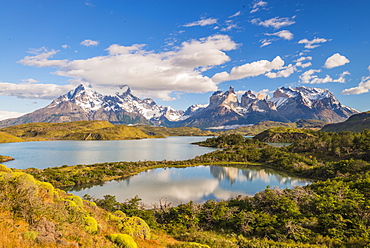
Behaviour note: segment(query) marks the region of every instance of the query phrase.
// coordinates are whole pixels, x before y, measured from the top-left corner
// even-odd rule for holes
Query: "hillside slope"
[[[76,122],[56,123],[29,123],[0,129],[3,132],[20,138],[26,141],[35,140],[114,140],[135,139],[150,138],[151,136],[134,127],[122,125],[115,126],[107,121],[80,121]]]
[[[366,129],[370,129],[370,111],[366,112],[365,112],[358,114],[353,115],[350,117],[345,121],[340,123],[330,124],[329,124],[325,126],[321,129],[322,131],[331,132],[351,131],[354,132],[361,132]]]
[[[50,183],[42,182],[34,179],[31,175],[21,172],[13,171],[0,164],[0,213],[1,217],[0,226],[1,242],[0,247],[115,247],[113,246],[136,248],[138,243],[143,244],[139,247],[147,247],[145,243],[154,243],[151,240],[151,231],[147,224],[141,219],[137,217],[126,217],[124,213],[111,214],[102,209],[97,207],[95,203],[84,200],[77,196],[65,192],[53,187]],[[123,246],[124,242],[130,245]],[[162,247],[160,246],[149,246],[152,247]]]

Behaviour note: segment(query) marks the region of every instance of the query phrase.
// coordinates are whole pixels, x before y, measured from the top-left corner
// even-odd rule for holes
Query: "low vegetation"
[[[10,161],[15,159],[9,156],[6,156],[0,155],[0,163],[1,163],[5,162]]]
[[[332,124],[329,124],[325,126],[321,129],[322,131],[333,132],[340,132],[345,131],[360,132],[364,131],[366,129],[370,129],[370,111],[369,111],[353,115],[344,122]]]
[[[322,121],[316,120],[298,120],[300,121],[289,123],[282,122],[266,121],[260,122],[254,125],[248,126],[244,126],[229,130],[217,132],[222,135],[233,134],[239,134],[247,136],[253,136],[258,134],[266,130],[277,127],[298,128],[305,129],[318,130],[322,128],[323,126],[327,124],[327,123]]]
[[[189,127],[170,128],[145,125],[132,126],[122,125],[114,125],[107,121],[76,121],[78,122],[54,123],[29,123],[0,129],[0,143],[11,142],[36,141],[55,140],[120,140],[133,139],[156,138],[164,138],[168,136],[200,136],[215,135],[209,131],[203,131],[197,128]]]
[[[165,127],[161,127],[145,125],[136,125],[135,127],[139,129],[148,135],[155,136],[163,137],[170,136],[211,136],[216,135],[210,131],[203,131],[200,129],[193,127],[171,127],[173,128]]]
[[[108,163],[91,165],[81,165],[42,169],[27,169],[21,172],[0,166],[0,210],[7,221],[0,222],[0,230],[8,239],[7,243],[17,242],[26,247],[45,244],[42,226],[54,224],[54,244],[61,242],[72,245],[76,243],[82,246],[110,247],[114,244],[118,247],[227,247],[235,248],[248,247],[367,247],[370,243],[370,130],[357,133],[347,132],[336,133],[286,128],[275,128],[251,139],[236,134],[213,137],[197,144],[221,149],[216,151],[184,161],[153,161]],[[106,195],[101,200],[87,195],[82,199],[55,188],[68,185],[84,187],[85,183],[101,183],[105,181],[129,176],[150,168],[192,166],[203,164],[225,164],[234,163],[242,166],[258,165],[307,178],[315,179],[311,185],[289,189],[276,189],[268,188],[252,196],[239,196],[230,200],[217,202],[213,200],[200,204],[189,202],[174,206],[166,202],[162,202],[150,209],[143,208],[139,196],[124,202],[117,202],[114,196]],[[289,146],[281,147],[273,147],[261,141],[272,141],[293,143]]]

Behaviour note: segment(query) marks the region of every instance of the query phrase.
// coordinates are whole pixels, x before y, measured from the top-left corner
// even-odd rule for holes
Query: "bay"
[[[43,168],[67,165],[88,164],[124,161],[140,161],[151,160],[155,161],[168,160],[184,160],[216,150],[213,148],[204,147],[190,144],[193,142],[203,141],[209,137],[202,136],[174,136],[166,138],[154,139],[128,140],[94,141],[45,141],[29,142],[7,143],[0,144],[0,154],[13,157],[15,160],[4,163],[7,167],[12,168],[25,169],[30,167],[43,169]]]
[[[176,168],[164,168],[149,170],[136,175],[124,180],[106,182],[105,184],[88,188],[68,191],[81,197],[87,194],[96,198],[102,198],[106,195],[114,195],[117,201],[122,202],[133,197],[138,196],[146,207],[150,207],[161,202],[170,202],[176,205],[193,201],[198,203],[202,203],[212,198],[217,201],[226,200],[239,195],[247,195],[252,196],[258,192],[263,190],[268,186],[282,188],[291,188],[295,186],[303,186],[309,184],[309,181],[283,175],[260,168],[252,168],[242,169],[233,167],[215,166],[196,166],[198,167]]]

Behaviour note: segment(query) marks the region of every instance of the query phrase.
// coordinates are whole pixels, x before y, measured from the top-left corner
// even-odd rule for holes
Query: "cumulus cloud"
[[[51,100],[56,98],[65,93],[73,88],[73,86],[69,85],[42,84],[28,83],[24,83],[16,84],[14,83],[0,82],[0,95],[13,96],[24,99],[40,99]]]
[[[285,68],[277,72],[269,72],[264,75],[268,77],[269,78],[276,78],[283,77],[287,78],[288,77],[296,71],[296,67],[291,64],[290,64]]]
[[[53,73],[58,75],[68,77],[71,84],[75,85],[79,83],[83,83],[91,86],[97,90],[104,89],[103,93],[107,93],[114,94],[117,90],[119,85],[128,84],[133,92],[139,96],[158,98],[165,100],[172,100],[171,93],[175,92],[202,93],[217,90],[217,83],[209,77],[202,74],[204,72],[215,66],[221,65],[229,61],[230,57],[224,52],[236,49],[239,46],[226,35],[215,35],[195,40],[190,40],[182,43],[179,47],[175,47],[168,51],[157,53],[153,51],[147,51],[144,44],[136,44],[129,46],[123,46],[116,44],[112,45],[105,50],[109,53],[105,56],[100,56],[84,59],[65,61],[59,64],[58,70]],[[24,64],[31,65],[48,64],[57,64],[46,59],[49,55],[49,51],[43,51],[47,56],[44,55],[42,62],[39,57],[31,59],[39,63],[24,63],[25,58],[22,60]],[[30,94],[41,94],[31,90]],[[22,91],[22,95],[27,94]],[[52,54],[57,53],[54,50]]]
[[[273,70],[278,70],[282,68],[284,64],[284,61],[278,56],[271,61],[265,60],[256,61],[251,63],[247,63],[241,66],[234,67],[232,68],[230,73],[224,71],[224,72],[219,73],[215,74],[212,78],[213,81],[217,82],[221,82],[241,79],[249,77],[253,77],[265,74]]]
[[[282,18],[276,17],[263,21],[262,21],[258,18],[253,19],[250,21],[254,24],[261,26],[268,27],[272,27],[276,29],[278,29],[284,26],[289,26],[295,23],[291,18],[286,17]]]
[[[216,24],[218,19],[214,18],[206,18],[208,19],[203,19],[189,23],[188,23],[182,26],[185,27],[202,26],[204,26]]]
[[[350,62],[345,56],[338,54],[340,53],[335,53],[335,54],[328,58],[325,63],[324,66],[324,67],[329,69],[341,66],[346,64]]]
[[[60,51],[54,50],[50,50],[50,51],[43,47],[43,48],[31,50],[27,52],[35,55],[31,56],[26,56],[21,60],[17,62],[20,63],[24,65],[40,67],[60,67],[66,64],[68,60],[50,60],[49,58],[54,57],[52,56],[56,54]]]
[[[88,39],[87,39],[83,41],[79,44],[87,47],[95,46],[99,45],[99,42],[97,41],[92,40]]]
[[[25,113],[16,112],[8,111],[0,111],[0,121],[3,120],[11,118],[16,118],[21,116],[25,114]]]
[[[65,44],[66,45],[62,45],[63,50],[64,49],[66,49],[70,48],[70,46]]]
[[[311,49],[321,46],[316,44],[323,43],[327,42],[332,40],[331,39],[319,38],[314,38],[313,40],[303,39],[298,42],[298,44],[305,44],[304,48]]]
[[[252,13],[259,11],[259,10],[264,8],[268,3],[264,1],[260,0],[257,0],[256,2],[255,0],[251,8],[253,9],[249,12]]]
[[[358,86],[352,88],[346,89],[341,92],[341,94],[349,95],[360,94],[366,93],[370,91],[370,76],[366,76],[368,77],[363,77],[361,81],[358,85]],[[370,68],[369,69],[370,71]]]
[[[277,36],[286,40],[290,40],[293,39],[293,35],[294,36],[290,31],[286,30],[284,30],[274,33],[267,33],[264,35],[273,36]]]
[[[316,70],[314,68],[303,73],[299,78],[300,78],[300,82],[306,84],[319,84],[333,82],[341,83],[345,83],[345,76],[351,74],[347,71],[345,71],[341,74],[340,75],[338,79],[334,79],[332,78],[328,75],[325,76],[325,78],[320,78],[316,75],[313,74],[318,73],[322,72],[321,71],[320,69]]]
[[[304,63],[302,62],[307,60],[311,61],[312,59],[312,57],[310,56],[306,56],[308,57],[301,57],[294,61],[295,62],[296,62],[295,66],[298,67],[306,68],[307,67],[311,66],[312,64],[313,63],[309,62]]]

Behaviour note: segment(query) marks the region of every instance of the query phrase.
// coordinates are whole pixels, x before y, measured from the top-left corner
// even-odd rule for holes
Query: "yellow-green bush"
[[[108,235],[108,239],[112,241],[114,243],[119,247],[124,248],[137,248],[137,244],[136,243],[132,237],[126,234],[110,234],[112,235]]]
[[[170,248],[211,248],[207,245],[201,244],[194,242],[185,242],[187,243],[175,244],[170,246]]]
[[[114,216],[115,215],[121,218],[126,218],[126,214],[119,210],[117,210],[114,212]]]
[[[98,223],[93,217],[87,216],[88,217],[84,217],[84,226],[85,224],[84,228],[87,232],[93,234],[98,232]]]
[[[2,164],[0,164],[0,172],[11,172],[12,170],[4,165]]]
[[[82,198],[76,195],[71,195],[67,197],[69,198],[68,199],[72,201],[78,206],[83,207],[83,202]]]
[[[126,218],[124,222],[123,223],[123,227],[121,230],[122,232],[127,234],[131,236],[143,239],[150,239],[150,229],[147,223],[142,219],[138,217],[129,217],[131,218]]]
[[[34,231],[29,231],[25,233],[24,232],[24,237],[27,239],[32,240],[36,240],[37,236],[38,236],[38,232]]]

